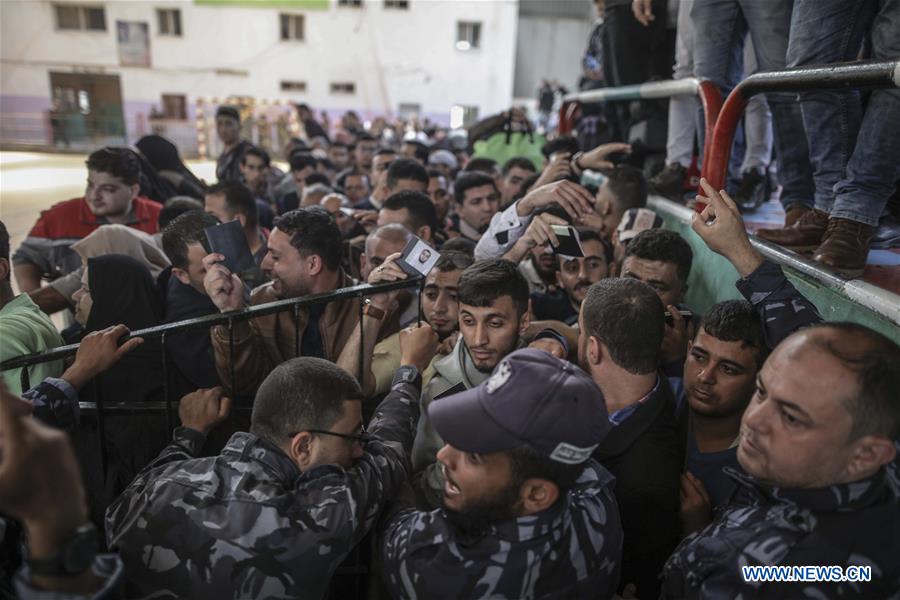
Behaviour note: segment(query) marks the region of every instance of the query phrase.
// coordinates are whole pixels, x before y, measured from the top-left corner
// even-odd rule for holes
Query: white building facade
[[[0,73],[0,144],[91,148],[103,143],[131,143],[147,133],[161,132],[175,140],[187,156],[204,147],[198,127],[220,101],[240,99],[253,104],[261,118],[284,119],[291,103],[304,102],[336,119],[346,110],[356,110],[362,118],[417,115],[442,125],[451,125],[451,119],[483,117],[509,107],[512,99],[518,16],[518,0],[214,0],[174,1],[3,0],[0,4],[2,69]]]

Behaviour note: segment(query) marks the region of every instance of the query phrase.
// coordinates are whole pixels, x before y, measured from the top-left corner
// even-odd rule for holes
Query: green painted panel
[[[717,302],[742,297],[734,285],[739,277],[733,266],[724,258],[708,249],[705,244],[693,231],[690,226],[672,215],[659,211],[666,223],[667,228],[678,232],[689,242],[694,254],[686,301],[692,310],[702,314]],[[803,295],[815,304],[823,318],[828,321],[849,321],[862,324],[886,335],[900,345],[900,326],[871,310],[851,300],[846,296],[790,269],[785,269],[789,279]]]
[[[275,8],[290,9],[313,10],[328,10],[330,6],[330,0],[194,0],[195,5],[222,6],[260,8]]]

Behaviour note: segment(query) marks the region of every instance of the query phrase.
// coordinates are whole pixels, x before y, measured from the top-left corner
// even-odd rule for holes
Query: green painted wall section
[[[724,258],[708,249],[705,244],[693,231],[690,226],[672,215],[657,211],[665,220],[667,228],[678,232],[690,243],[694,255],[686,300],[691,309],[701,314],[714,304],[727,299],[742,298],[735,285],[739,277],[733,266]],[[846,297],[842,294],[789,269],[785,269],[789,279],[804,296],[814,303],[826,321],[849,321],[862,324],[886,335],[900,345],[900,327],[884,317]]]

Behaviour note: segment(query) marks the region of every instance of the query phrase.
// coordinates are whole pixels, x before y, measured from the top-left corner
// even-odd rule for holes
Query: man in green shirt
[[[0,364],[9,359],[63,345],[63,341],[49,317],[42,312],[26,293],[15,296],[11,287],[10,238],[5,225],[0,220]],[[29,380],[33,385],[47,377],[58,377],[63,371],[62,360],[32,365],[28,370]],[[22,394],[21,369],[2,370],[2,376],[11,393],[18,395]]]

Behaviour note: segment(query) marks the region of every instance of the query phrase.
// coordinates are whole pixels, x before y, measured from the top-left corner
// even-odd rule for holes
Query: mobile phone
[[[396,262],[403,271],[412,276],[427,276],[440,257],[440,253],[416,236],[413,236],[408,242],[401,255]]]
[[[689,310],[680,309],[676,312],[681,316],[682,320],[686,322],[693,318],[693,313]],[[672,314],[668,311],[664,312],[665,317],[665,321],[668,326],[672,327],[674,326],[674,322]]]
[[[556,254],[569,257],[583,257],[584,253],[577,230],[573,226],[555,225],[550,226],[560,243],[553,248]]]
[[[221,262],[233,273],[238,274],[254,267],[255,262],[243,230],[239,221],[235,220],[229,222],[205,228],[204,231],[208,246],[208,250],[213,253],[221,254],[226,258]]]

